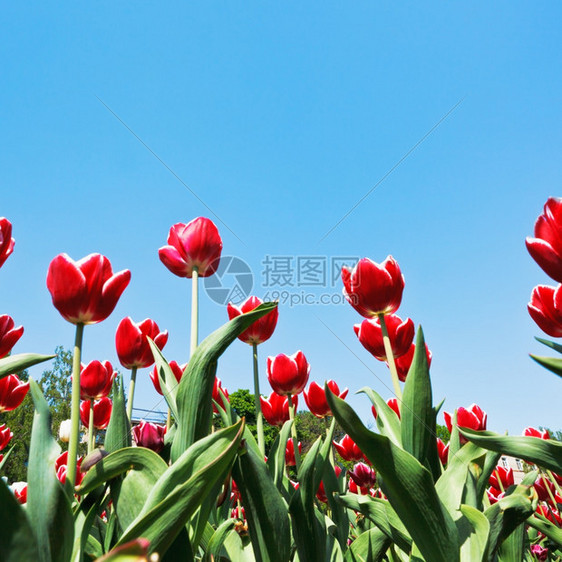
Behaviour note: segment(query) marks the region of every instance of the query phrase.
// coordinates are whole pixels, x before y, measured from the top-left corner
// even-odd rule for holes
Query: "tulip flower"
[[[362,462],[358,462],[354,467],[352,471],[347,471],[352,480],[361,488],[371,488],[375,485],[376,481],[376,475],[375,470],[370,467],[366,464]]]
[[[327,503],[328,499],[326,495],[323,481],[321,481],[318,489],[316,494],[316,498],[321,502],[323,503]],[[337,466],[334,467],[334,471],[336,478],[339,478],[342,471],[341,467]]]
[[[398,375],[398,377],[401,382],[405,382],[410,368],[413,361],[415,350],[415,345],[416,344],[412,343],[407,353],[403,355],[396,359],[395,363]],[[432,354],[426,343],[426,355],[428,364],[428,368],[431,364],[432,358]]]
[[[29,389],[29,383],[25,383],[18,378],[16,374],[13,374],[0,378],[0,413],[13,410],[21,404],[25,397]]]
[[[110,398],[105,397],[94,402],[93,411],[93,427],[97,429],[105,429],[109,423],[112,410],[112,402]],[[84,427],[89,429],[90,425],[90,408],[91,400],[86,400],[81,403],[80,410],[80,418]]]
[[[274,391],[281,395],[295,395],[302,392],[307,383],[310,371],[310,367],[303,352],[299,351],[290,356],[284,354],[280,354],[275,357],[267,357],[267,373],[268,379]]]
[[[545,204],[543,214],[539,216],[535,224],[534,231],[535,238],[527,237],[526,244],[528,250],[530,254],[537,263],[551,278],[562,284],[562,199],[558,198],[550,197]]]
[[[10,487],[16,498],[20,504],[25,504],[27,501],[27,486],[28,488],[27,482],[14,482]]]
[[[13,319],[8,315],[0,315],[0,358],[7,356],[11,351],[14,346],[23,334],[24,330],[23,326],[16,327]]]
[[[165,426],[161,426],[153,423],[142,420],[139,424],[134,427],[132,431],[134,440],[137,446],[150,449],[156,452],[160,452],[164,446],[164,437],[166,430]]]
[[[186,224],[178,223],[172,226],[167,239],[168,245],[159,249],[159,256],[161,261],[171,272],[180,277],[191,278],[195,267],[199,277],[206,277],[214,274],[219,264],[222,248],[222,241],[216,226],[209,218],[199,217]]]
[[[272,335],[275,329],[278,319],[278,308],[276,307],[269,313],[257,320],[247,329],[238,336],[238,339],[250,345],[258,345],[269,339]],[[227,308],[228,315],[230,320],[242,314],[249,312],[253,310],[263,303],[261,299],[255,296],[250,296],[245,302],[238,306],[228,303]]]
[[[440,460],[442,465],[445,466],[447,465],[448,459],[449,448],[449,444],[444,445],[446,444],[439,438],[437,438],[437,449]]]
[[[114,309],[120,297],[130,281],[130,271],[124,270],[114,274],[110,262],[106,257],[99,254],[92,254],[76,262],[65,254],[60,254],[51,261],[47,275],[47,286],[52,298],[53,304],[64,318],[68,321],[75,324],[92,324],[100,322],[108,317]]]
[[[551,502],[554,495],[556,491],[553,483],[541,474],[540,473],[533,485],[537,493],[538,497],[540,501]]]
[[[392,398],[388,400],[387,401],[387,405],[395,412],[400,420],[401,416],[398,401],[396,398]],[[371,409],[374,417],[376,420],[378,415],[375,406],[373,405]]]
[[[498,464],[490,476],[489,481],[489,485],[494,488],[504,491],[511,486],[514,485],[514,476],[512,468],[506,469]]]
[[[218,404],[223,408],[223,401],[222,397],[226,398],[227,402],[229,394],[225,387],[223,389],[221,380],[216,376],[215,379],[212,394],[212,400]],[[220,412],[213,403],[213,411],[216,415]]]
[[[159,349],[162,350],[167,342],[168,338],[168,331],[161,332],[156,322],[148,318],[139,323],[134,322],[130,317],[123,318],[117,327],[116,336],[116,348],[118,357],[121,364],[128,369],[149,367],[154,364],[154,359],[147,337],[151,338]]]
[[[413,321],[409,318],[403,321],[399,316],[392,314],[385,315],[385,321],[392,350],[395,359],[407,353],[412,345],[415,330]],[[384,346],[382,329],[379,318],[365,320],[360,324],[354,325],[354,330],[360,342],[374,357],[380,361],[387,361],[386,351]]]
[[[359,495],[370,495],[370,489],[368,488],[360,487],[356,484],[354,480],[350,478],[348,482],[348,491],[351,493]]]
[[[487,493],[488,499],[491,505],[492,505],[497,502],[505,496],[505,492],[502,492],[501,490],[491,487],[487,489]]]
[[[59,428],[59,440],[65,443],[69,442],[72,424],[71,419],[66,419],[61,422]]]
[[[286,466],[296,466],[295,451],[294,446],[294,442],[292,438],[287,440],[285,455],[285,460]],[[300,455],[302,450],[302,446],[301,442],[298,442],[298,450]]]
[[[550,435],[548,430],[541,431],[537,429],[530,427],[528,427],[524,429],[523,435],[526,436],[535,437],[546,440],[550,439]]]
[[[1,426],[0,424],[0,450],[2,450],[8,445],[10,441],[13,437],[13,434],[9,427],[8,428],[6,424],[2,424]]]
[[[332,414],[326,399],[325,391],[323,387],[319,386],[316,382],[312,382],[309,386],[308,390],[303,392],[305,399],[305,401],[311,413],[312,413],[319,418],[323,418]],[[341,393],[336,382],[332,380],[330,380],[326,383],[332,393],[342,399],[345,399],[348,393],[348,389],[346,387]]]
[[[178,383],[178,385],[186,368],[188,363],[180,365],[175,361],[173,360],[168,363]],[[161,395],[163,395],[158,374],[158,369],[156,365],[150,373],[150,377],[153,383],[155,390]]]
[[[560,284],[557,288],[545,285],[538,285],[532,290],[531,299],[527,306],[529,314],[542,331],[553,337],[562,337],[562,289]]]
[[[458,427],[463,427],[479,431],[486,429],[487,419],[487,415],[480,407],[473,403],[468,409],[461,407],[457,409],[457,423]],[[444,418],[447,427],[450,432],[452,431],[452,415],[444,411]],[[467,441],[461,434],[460,439],[461,443],[465,443]]]
[[[80,396],[82,400],[94,399],[96,400],[108,396],[111,390],[116,374],[110,362],[108,361],[101,362],[97,360],[93,360],[87,366],[81,365],[80,384]]]
[[[542,562],[543,561],[547,561],[548,559],[548,555],[549,551],[548,548],[543,547],[539,544],[535,544],[530,546],[530,549],[534,559]]]
[[[537,507],[536,512],[544,517],[550,521],[558,527],[562,527],[562,518],[560,515],[559,511],[552,506],[547,507],[547,506],[543,504],[539,504]]]
[[[288,397],[280,395],[273,391],[267,399],[260,397],[261,409],[264,417],[269,424],[275,426],[281,426],[290,419],[289,410]],[[294,409],[296,410],[298,403],[298,397],[296,394],[292,399]]]
[[[369,318],[382,314],[390,314],[397,310],[401,302],[404,285],[404,278],[397,263],[392,256],[388,256],[383,263],[378,264],[367,258],[360,259],[353,269],[345,266],[342,269],[342,280],[344,285],[343,294],[354,309],[363,316]]]
[[[58,479],[63,485],[65,482],[67,477],[68,469],[68,451],[67,451],[58,456],[55,462],[55,471]],[[80,470],[83,458],[81,457],[77,460],[76,468],[76,473],[77,477],[75,485],[79,485],[83,479],[84,475]]]
[[[12,225],[10,221],[4,217],[0,217],[0,267],[1,267],[14,250],[15,240],[11,237],[12,231]]]
[[[344,460],[356,462],[364,459],[363,453],[350,436],[346,434],[338,444],[335,440],[332,442],[337,451]]]

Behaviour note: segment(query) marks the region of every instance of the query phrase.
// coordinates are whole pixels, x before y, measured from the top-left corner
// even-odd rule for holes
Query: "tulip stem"
[[[67,462],[67,481],[69,482],[71,489],[74,489],[76,478],[76,471],[78,447],[80,418],[80,383],[81,355],[84,325],[82,322],[76,325],[76,331],[73,358],[72,390],[71,405],[71,431],[70,435]]]
[[[171,411],[168,407],[167,415],[166,426],[166,431],[170,431],[169,430],[171,426]]]
[[[391,344],[385,320],[383,313],[379,313],[378,316],[381,328],[386,357],[391,374],[395,395],[401,405],[402,397],[402,393],[399,379]]]
[[[331,430],[331,424],[328,418],[328,416],[324,417],[324,418],[326,430],[326,437],[327,439],[330,434]],[[331,466],[335,469],[335,461],[333,448],[334,447],[330,446],[329,454],[329,458]]]
[[[300,468],[300,455],[298,447],[298,440],[296,426],[295,414],[295,410],[291,394],[287,395],[288,400],[289,414],[290,420],[293,422],[291,428],[295,461],[295,467],[298,475]]]
[[[199,318],[198,309],[198,267],[193,265],[192,276],[192,295],[191,318],[190,355],[192,356],[198,344],[198,322]]]
[[[137,370],[136,366],[131,369],[131,376],[128,396],[127,409],[127,416],[131,424],[132,422],[132,417],[133,403],[135,387],[136,378]]]
[[[265,446],[263,422],[263,417],[261,409],[259,380],[258,365],[258,358],[257,343],[252,343],[253,353],[253,367],[254,383],[255,399],[256,421],[257,427],[258,445],[262,456],[265,456]]]
[[[92,452],[94,448],[94,438],[95,440],[94,433],[94,400],[90,399],[89,419],[88,430],[88,455]]]

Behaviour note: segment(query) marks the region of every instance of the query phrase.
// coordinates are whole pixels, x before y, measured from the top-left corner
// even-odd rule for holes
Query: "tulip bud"
[[[164,446],[164,435],[166,431],[165,426],[158,425],[142,420],[138,425],[133,428],[133,437],[137,446],[149,448],[157,453],[161,451]]]
[[[7,356],[23,334],[24,330],[23,326],[16,327],[13,319],[8,315],[0,315],[0,358]]]
[[[71,427],[71,419],[67,419],[62,421],[59,428],[59,440],[65,443],[68,443],[70,439]]]
[[[0,267],[1,267],[14,250],[15,240],[11,237],[12,231],[12,225],[10,221],[4,217],[0,217]]]
[[[0,380],[0,413],[13,410],[19,406],[23,401],[29,389],[29,383],[24,383],[14,374],[3,377]]]
[[[394,358],[396,359],[408,352],[413,341],[415,331],[413,321],[409,318],[403,321],[399,316],[393,314],[385,315],[385,321]],[[361,324],[355,324],[354,330],[360,342],[374,357],[380,361],[386,361],[387,359],[383,339],[382,330],[378,316],[377,318],[364,320]]]
[[[175,361],[173,360],[168,363],[171,369],[178,384],[179,383],[186,368],[188,363],[180,365]],[[156,364],[150,373],[150,377],[153,383],[155,390],[161,395],[163,394],[162,391],[158,374],[158,368]]]
[[[280,395],[273,391],[267,400],[260,396],[261,409],[264,417],[270,425],[281,426],[290,419],[288,397]],[[292,401],[295,411],[296,411],[298,404],[298,395],[292,396]]]
[[[312,382],[309,386],[308,391],[304,391],[304,395],[306,403],[309,409],[316,417],[323,418],[332,414],[326,399],[325,389],[315,382]],[[326,384],[332,393],[342,399],[346,397],[348,393],[348,389],[347,388],[340,392],[339,388],[336,382],[330,379]]]
[[[278,307],[276,307],[261,318],[253,322],[252,325],[238,336],[240,340],[250,345],[262,343],[270,338],[274,331],[278,320]],[[238,306],[228,303],[227,308],[228,315],[230,320],[244,313],[250,312],[262,304],[262,300],[254,296],[250,296],[242,305]]]
[[[308,380],[310,370],[310,366],[301,350],[290,356],[281,353],[275,357],[267,357],[267,374],[270,384],[275,392],[281,395],[295,395],[300,393],[304,388]]]
[[[154,357],[147,338],[150,337],[161,351],[168,341],[168,331],[161,332],[156,322],[148,318],[139,323],[134,322],[129,316],[121,320],[117,328],[116,335],[116,346],[117,354],[122,365],[126,368],[131,369],[135,367],[140,368],[150,367],[154,362]]]

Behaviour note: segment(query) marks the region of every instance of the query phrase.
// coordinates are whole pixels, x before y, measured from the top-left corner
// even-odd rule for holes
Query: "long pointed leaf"
[[[131,446],[131,429],[126,410],[124,395],[123,382],[122,376],[120,375],[114,380],[112,393],[113,403],[110,420],[109,424],[106,431],[104,447],[109,454],[122,448]]]
[[[56,355],[42,355],[31,353],[26,353],[22,354],[17,354],[8,356],[0,359],[0,378],[14,373],[18,373],[34,365],[53,359]]]

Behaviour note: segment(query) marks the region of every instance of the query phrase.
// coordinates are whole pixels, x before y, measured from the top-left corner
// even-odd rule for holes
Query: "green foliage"
[[[445,425],[437,424],[436,425],[436,437],[439,438],[446,444],[449,442],[451,434],[450,432]]]

